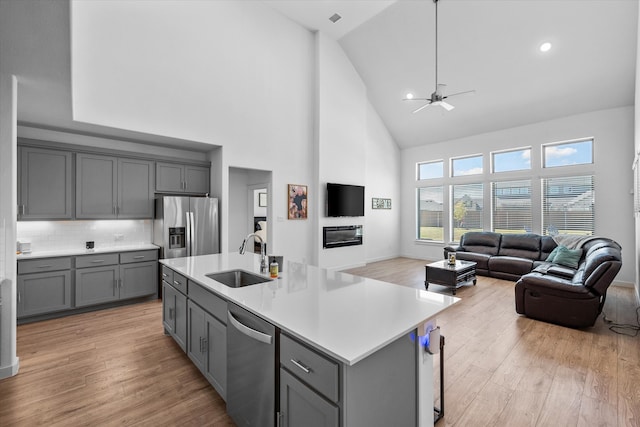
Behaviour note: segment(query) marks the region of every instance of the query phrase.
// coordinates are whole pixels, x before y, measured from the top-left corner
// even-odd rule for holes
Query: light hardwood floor
[[[480,277],[477,286],[459,288],[457,296],[462,300],[437,319],[445,338],[445,417],[437,426],[640,426],[640,339],[613,334],[600,318],[593,329],[575,330],[531,320],[517,315],[514,309],[513,282]],[[0,426],[153,425],[233,426],[223,402],[171,338],[164,336],[161,323],[161,302],[146,303],[18,326],[18,354],[21,366],[17,376],[0,381]],[[423,290],[425,261],[401,258],[372,264],[348,272]],[[612,287],[605,308],[606,316],[619,322],[635,323],[635,300],[632,289]],[[433,284],[429,290],[447,293],[446,289]]]

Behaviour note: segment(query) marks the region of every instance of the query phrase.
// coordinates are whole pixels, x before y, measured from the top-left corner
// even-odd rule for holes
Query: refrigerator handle
[[[191,231],[191,245],[190,249],[191,253],[192,256],[199,255],[196,251],[197,246],[196,243],[197,236],[196,235],[196,228],[195,230],[196,225],[195,221],[194,212],[192,211],[188,213],[190,217]]]
[[[186,246],[187,256],[191,256],[192,236],[192,226],[190,212],[186,211],[188,212],[185,212],[186,218]]]

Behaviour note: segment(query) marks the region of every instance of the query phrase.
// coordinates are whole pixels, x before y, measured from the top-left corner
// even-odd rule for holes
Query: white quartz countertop
[[[205,287],[224,298],[241,306],[265,319],[281,329],[349,365],[354,364],[404,335],[409,339],[409,333],[460,300],[454,297],[319,268],[310,265],[285,261],[279,278],[270,282],[239,288],[231,288],[205,276],[206,274],[234,269],[241,269],[259,274],[260,255],[231,253],[159,260],[163,264]]]
[[[147,243],[142,244],[100,247],[90,250],[83,248],[63,248],[55,250],[41,251],[34,251],[30,253],[25,253],[17,254],[16,258],[19,260],[56,257],[85,255],[105,253],[122,252],[159,249],[159,247],[153,244]]]

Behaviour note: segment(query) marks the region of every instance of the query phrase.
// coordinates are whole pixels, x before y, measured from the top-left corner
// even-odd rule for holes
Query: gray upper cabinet
[[[156,164],[156,192],[181,193],[202,194],[209,193],[209,168],[197,166],[158,162]]]
[[[122,158],[118,160],[118,218],[135,219],[153,218],[153,193],[154,173],[153,162],[149,161]]]
[[[81,219],[113,219],[117,218],[116,208],[117,206],[117,158],[90,154],[77,154],[76,163],[76,218]]]
[[[89,154],[77,154],[76,163],[76,219],[134,219],[151,218],[153,214],[153,162],[148,161]]]
[[[19,161],[20,169],[18,183],[18,220],[41,220],[45,219],[60,220],[73,218],[73,209],[72,164],[73,158],[71,152],[31,147],[19,147]]]

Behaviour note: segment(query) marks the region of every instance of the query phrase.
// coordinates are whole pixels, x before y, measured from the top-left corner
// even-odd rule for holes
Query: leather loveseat
[[[614,241],[606,238],[591,236],[542,236],[534,234],[503,234],[491,232],[470,232],[463,235],[457,247],[447,246],[444,250],[445,259],[450,252],[455,252],[457,259],[477,262],[476,274],[516,281],[515,292],[516,312],[537,319],[571,327],[583,327],[592,326],[600,313],[606,297],[606,291],[622,266],[620,245]],[[566,255],[561,258],[552,259],[557,252]]]

